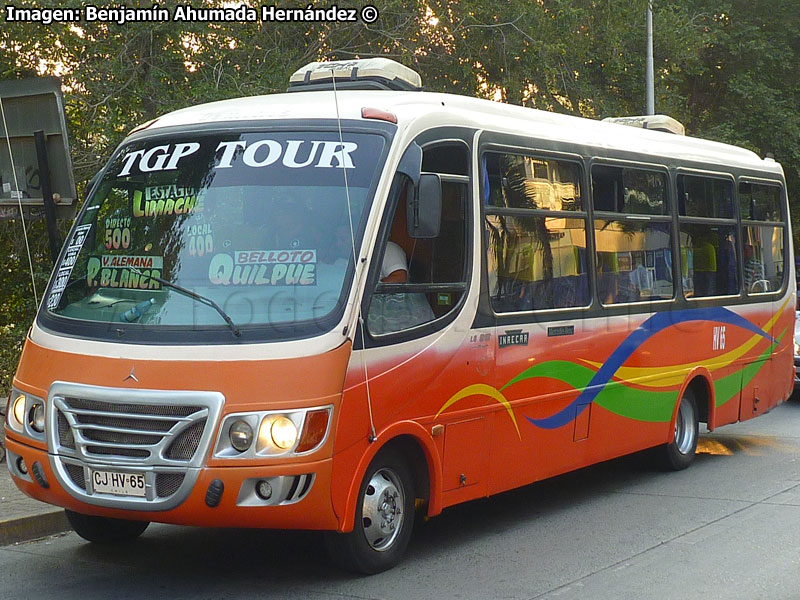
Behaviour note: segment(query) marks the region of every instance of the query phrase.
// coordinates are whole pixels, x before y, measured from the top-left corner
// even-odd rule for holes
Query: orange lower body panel
[[[102,507],[84,502],[73,496],[60,485],[51,467],[49,455],[43,451],[7,438],[6,445],[10,452],[23,458],[29,467],[38,461],[50,486],[46,489],[34,481],[14,477],[16,485],[24,492],[33,498],[78,512],[107,517],[143,520],[173,524],[199,526],[331,530],[338,529],[338,521],[331,502],[331,460],[256,468],[251,467],[204,467],[187,498],[177,507],[163,511],[143,511]],[[244,480],[258,476],[268,477],[315,472],[314,483],[306,496],[294,504],[270,506],[238,506],[237,501]],[[213,480],[221,480],[225,486],[220,504],[213,508],[206,505],[206,493]]]

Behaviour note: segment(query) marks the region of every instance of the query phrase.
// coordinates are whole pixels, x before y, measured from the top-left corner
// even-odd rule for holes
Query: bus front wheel
[[[120,543],[132,540],[140,536],[149,525],[149,521],[134,521],[86,515],[65,509],[66,516],[73,529],[79,536],[88,541],[101,544],[111,544]]]
[[[661,447],[661,462],[663,467],[668,470],[681,470],[686,468],[693,462],[698,444],[699,426],[697,405],[694,395],[690,390],[686,390],[680,402],[674,428],[673,439],[667,444]]]
[[[414,480],[406,461],[395,452],[382,452],[374,459],[367,471],[361,485],[357,502],[354,530],[348,534],[329,533],[326,538],[326,544],[332,561],[341,568],[355,573],[374,574],[391,568],[400,561],[408,545],[414,521],[415,497]]]

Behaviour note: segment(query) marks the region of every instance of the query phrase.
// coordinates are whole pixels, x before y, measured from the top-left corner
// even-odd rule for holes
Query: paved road
[[[368,578],[348,576],[328,567],[316,534],[228,530],[206,530],[154,525],[131,546],[108,549],[93,547],[72,534],[0,549],[0,599],[61,598],[78,600],[152,598],[489,599],[659,598],[800,599],[800,402],[780,406],[764,417],[703,436],[697,461],[687,472],[667,473],[654,472],[643,454],[614,461],[489,499],[454,508],[416,529],[408,559],[393,571]]]

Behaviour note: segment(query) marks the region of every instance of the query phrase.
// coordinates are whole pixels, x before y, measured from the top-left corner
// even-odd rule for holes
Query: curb
[[[7,520],[0,520],[0,547],[18,543],[30,541],[71,530],[64,511],[58,510]]]

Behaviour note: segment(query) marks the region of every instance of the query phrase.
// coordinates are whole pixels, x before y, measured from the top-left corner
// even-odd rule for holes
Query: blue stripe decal
[[[605,387],[617,371],[634,352],[649,338],[673,325],[693,321],[710,321],[727,324],[745,329],[759,335],[772,343],[777,343],[772,336],[746,319],[724,307],[703,308],[661,312],[654,314],[628,336],[609,357],[595,374],[585,389],[568,406],[551,416],[541,419],[526,418],[531,424],[544,429],[555,429],[569,423],[589,405]]]

